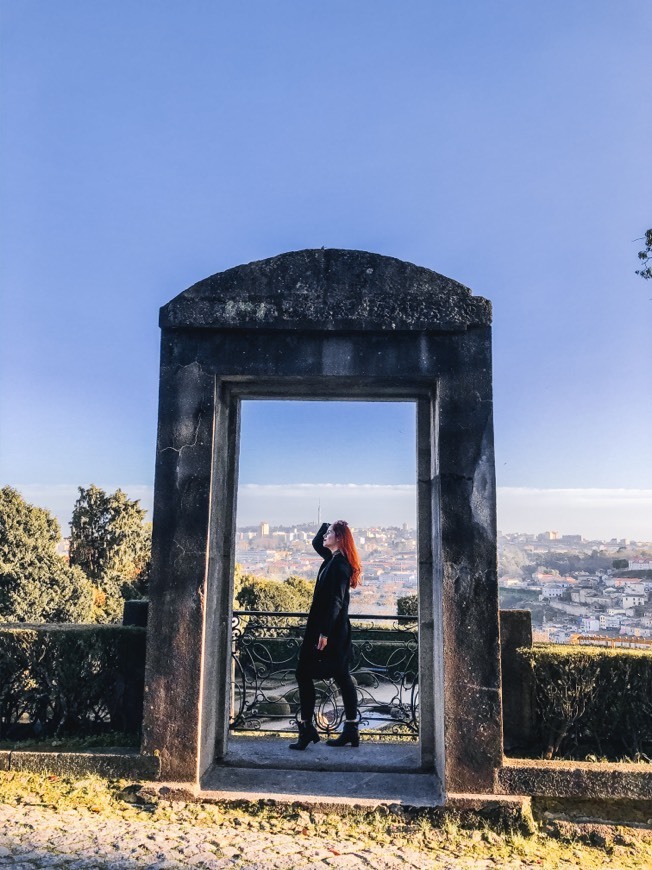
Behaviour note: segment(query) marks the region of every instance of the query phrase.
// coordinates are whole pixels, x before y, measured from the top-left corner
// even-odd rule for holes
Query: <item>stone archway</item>
[[[226,748],[230,639],[240,401],[245,398],[408,399],[417,402],[418,537],[421,731],[421,769],[435,771],[446,792],[491,793],[502,760],[491,366],[491,305],[462,285],[430,270],[381,255],[347,250],[305,250],[230,269],[195,284],[161,309],[162,334],[159,413],[154,509],[153,562],[148,630],[143,752],[159,751],[164,779],[197,783]]]

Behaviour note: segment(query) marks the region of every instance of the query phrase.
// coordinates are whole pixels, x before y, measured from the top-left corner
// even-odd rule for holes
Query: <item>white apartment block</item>
[[[547,600],[559,599],[564,595],[565,587],[558,584],[548,584],[539,596],[539,600]]]
[[[622,596],[622,608],[627,609],[639,606],[643,606],[647,600],[647,596],[639,594],[628,594]]]
[[[623,590],[623,594],[632,594],[645,595],[647,591],[647,586],[652,584],[647,584],[644,582],[630,582]]]
[[[614,628],[619,629],[621,622],[621,615],[614,615],[602,614],[599,618],[600,628],[605,629]]]

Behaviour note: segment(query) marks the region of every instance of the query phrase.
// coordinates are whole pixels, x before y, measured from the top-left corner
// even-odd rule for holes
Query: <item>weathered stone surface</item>
[[[652,772],[650,764],[576,762],[521,759],[506,759],[503,766],[496,772],[496,791],[503,794],[516,794],[545,797],[600,799],[612,798],[646,800],[652,799]]]
[[[381,772],[346,770],[322,770],[317,774],[307,770],[216,766],[203,778],[198,796],[201,800],[224,801],[252,801],[264,796],[281,803],[299,803],[303,806],[327,812],[339,807],[364,807],[371,810],[380,806],[425,807],[436,807],[443,803],[439,780],[433,772]]]
[[[496,533],[490,334],[487,328],[474,330],[443,343],[432,353],[442,366],[438,380],[437,424],[432,436],[437,446],[438,471],[435,490],[438,497],[438,515],[434,530],[439,537],[439,549],[434,562],[441,572],[441,614],[443,653],[443,684],[446,764],[445,791],[479,793],[493,791],[493,771],[502,760]]]
[[[433,272],[386,257],[354,251],[302,251],[235,268],[195,285],[162,309],[161,371],[143,749],[160,752],[163,778],[194,783],[227,748],[229,658],[240,401],[254,398],[365,399],[407,399],[417,403],[419,524],[421,764],[425,771],[435,767],[446,792],[491,793],[502,758],[491,364],[490,305],[461,285]]]
[[[10,766],[10,759],[11,753],[8,751],[0,751],[0,771],[5,771],[9,770]]]
[[[207,548],[209,525],[213,439],[215,376],[196,363],[181,367],[168,363],[165,343],[162,352],[152,551],[152,573],[148,619],[148,643],[143,714],[143,750],[150,755],[159,751],[166,780],[193,781],[198,777],[201,682]]]
[[[473,326],[488,325],[491,321],[491,305],[486,299],[473,296],[467,287],[434,271],[389,257],[362,251],[331,249],[316,249],[292,252],[233,268],[205,279],[186,290],[161,309],[160,325],[165,328],[184,327],[214,328],[218,327],[338,330],[346,329],[381,330],[458,330]]]
[[[127,777],[143,779],[157,779],[160,769],[160,763],[157,757],[127,752],[121,753],[103,752],[97,750],[89,752],[71,753],[14,751],[10,753],[9,769],[19,771],[27,771],[35,773],[49,773],[61,775],[84,775],[92,773],[110,777]]]

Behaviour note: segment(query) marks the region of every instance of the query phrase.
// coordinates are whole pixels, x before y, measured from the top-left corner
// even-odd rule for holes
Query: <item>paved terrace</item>
[[[381,804],[399,804],[417,807],[433,807],[442,803],[439,781],[434,774],[419,771],[419,747],[411,743],[396,744],[364,743],[356,749],[349,747],[338,748],[328,747],[323,741],[301,752],[289,750],[288,745],[294,738],[252,738],[232,736],[229,741],[229,750],[223,764],[214,766],[201,783],[200,796],[205,799],[253,799],[262,794],[279,801],[300,800],[304,803],[332,807],[353,802],[358,806],[375,807]]]

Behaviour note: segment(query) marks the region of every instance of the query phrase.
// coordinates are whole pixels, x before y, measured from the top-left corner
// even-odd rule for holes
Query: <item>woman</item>
[[[351,628],[348,616],[349,588],[356,588],[360,582],[361,566],[351,531],[345,521],[341,520],[330,525],[323,523],[312,543],[313,547],[324,560],[318,573],[296,673],[300,700],[299,736],[297,741],[290,745],[290,749],[303,750],[312,742],[317,743],[320,738],[313,722],[315,706],[315,679],[333,678],[340,689],[346,717],[341,736],[327,741],[328,746],[359,746],[357,702],[356,689],[349,672],[351,653]]]

